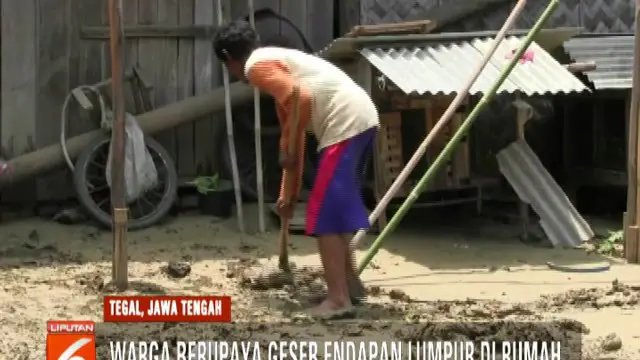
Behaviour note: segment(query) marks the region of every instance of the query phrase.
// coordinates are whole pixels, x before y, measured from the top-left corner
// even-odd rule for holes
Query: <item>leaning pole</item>
[[[373,243],[358,266],[358,272],[361,273],[377,253],[384,241],[397,227],[399,223],[421,194],[440,168],[450,157],[453,151],[464,136],[466,136],[470,128],[482,110],[491,100],[499,88],[504,82],[521,58],[537,33],[541,30],[543,25],[558,5],[558,0],[552,0],[529,32],[514,55],[510,60],[498,78],[492,85],[479,101],[441,152],[411,192],[395,214]]]

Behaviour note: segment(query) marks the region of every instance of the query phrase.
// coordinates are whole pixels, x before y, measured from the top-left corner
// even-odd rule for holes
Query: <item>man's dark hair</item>
[[[258,36],[256,32],[249,23],[243,20],[235,20],[219,28],[214,38],[214,51],[219,60],[223,62],[227,62],[227,56],[237,60],[246,59],[258,45]]]

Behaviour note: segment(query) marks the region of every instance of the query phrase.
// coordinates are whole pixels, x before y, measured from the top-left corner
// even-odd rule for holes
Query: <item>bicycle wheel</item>
[[[110,228],[112,224],[112,207],[110,198],[111,194],[107,181],[105,172],[108,159],[109,147],[111,139],[110,135],[104,134],[97,137],[90,143],[77,160],[74,172],[74,184],[78,200],[88,213],[102,225]],[[128,226],[129,230],[137,230],[149,227],[161,221],[167,214],[173,205],[177,195],[178,177],[174,163],[166,149],[153,139],[145,136],[145,143],[152,157],[158,173],[158,183],[155,187],[146,191],[137,199],[128,205],[129,211],[129,219]]]

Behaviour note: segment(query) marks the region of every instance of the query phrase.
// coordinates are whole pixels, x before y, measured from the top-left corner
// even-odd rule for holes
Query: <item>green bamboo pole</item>
[[[531,43],[546,21],[558,5],[558,0],[551,0],[548,6],[534,25],[529,32],[514,55],[505,68],[498,79],[482,97],[438,156],[408,196],[404,202],[377,238],[365,255],[358,267],[358,272],[361,273],[372,259],[377,253],[385,239],[394,231],[399,223],[418,198],[420,194],[425,188],[439,169],[450,157],[452,152],[466,134],[481,111],[484,107],[492,98],[498,89],[504,82]]]

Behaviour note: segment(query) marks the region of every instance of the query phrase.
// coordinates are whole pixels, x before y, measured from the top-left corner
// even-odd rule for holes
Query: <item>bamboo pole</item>
[[[423,157],[428,147],[438,134],[444,129],[459,107],[466,98],[471,88],[478,78],[484,69],[509,30],[514,26],[515,21],[526,5],[526,0],[519,0],[506,20],[496,36],[489,50],[474,71],[471,77],[463,89],[459,91],[442,116],[418,148],[372,212],[369,217],[369,223],[373,224],[386,209],[390,202],[406,181],[409,176]],[[350,242],[354,249],[366,234],[366,230],[359,230]]]
[[[237,161],[235,144],[233,132],[232,105],[231,101],[229,73],[225,65],[221,64],[222,66],[223,80],[225,92],[225,110],[226,126],[229,150],[230,157],[232,168],[232,174],[235,196],[236,207],[239,230],[244,233],[245,231],[245,227],[243,211],[242,198]],[[216,9],[218,26],[222,26],[224,21],[223,16],[223,11],[222,0],[216,0]]]
[[[266,232],[264,201],[264,191],[262,150],[261,127],[261,118],[260,93],[258,89],[254,87],[254,129],[255,145],[256,167],[257,194],[258,208],[258,215],[259,231],[262,233]],[[253,29],[256,30],[255,17],[254,0],[248,0],[249,21]]]
[[[411,207],[439,169],[448,160],[456,146],[467,133],[473,123],[486,104],[490,101],[498,89],[504,82],[533,40],[534,36],[540,31],[543,25],[558,5],[558,0],[551,0],[549,4],[545,10],[529,32],[514,55],[510,60],[498,79],[483,96],[435,160],[398,210],[383,230],[367,252],[364,258],[357,267],[360,274],[375,255],[381,246],[383,242],[397,226],[406,213]]]
[[[110,27],[110,44],[112,88],[112,103],[114,115],[114,122],[112,130],[111,169],[111,192],[113,248],[112,261],[112,279],[117,289],[123,292],[128,286],[128,269],[127,236],[128,211],[125,199],[125,175],[124,171],[125,153],[125,121],[124,80],[123,55],[122,50],[124,38],[122,31],[122,0],[108,0],[108,16]]]

